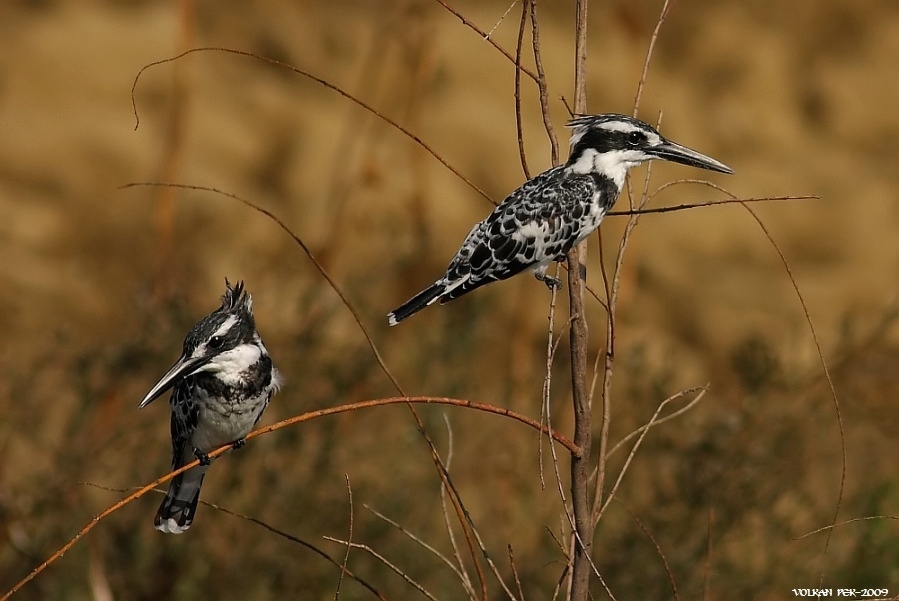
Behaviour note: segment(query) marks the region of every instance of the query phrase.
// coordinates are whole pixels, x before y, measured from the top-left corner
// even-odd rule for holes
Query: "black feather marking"
[[[388,321],[390,325],[394,325],[416,313],[435,301],[446,289],[446,285],[441,281],[437,282],[430,287],[413,297],[388,314]]]

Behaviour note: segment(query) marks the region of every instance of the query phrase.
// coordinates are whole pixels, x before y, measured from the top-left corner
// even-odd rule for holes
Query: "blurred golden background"
[[[130,182],[169,181],[224,189],[273,211],[302,238],[351,300],[406,392],[472,399],[538,417],[544,376],[549,293],[528,276],[493,285],[388,330],[385,314],[439,276],[471,225],[489,212],[491,205],[404,134],[333,91],[285,69],[228,53],[199,53],[145,71],[134,92],[141,123],[136,131],[129,90],[140,67],[197,46],[219,46],[252,52],[296,66],[347,91],[410,130],[497,202],[525,180],[515,136],[514,65],[434,0],[304,2],[11,0],[0,5],[0,366],[0,589],[5,591],[121,495],[83,483],[122,489],[151,482],[169,466],[168,409],[162,401],[138,413],[136,403],[177,357],[189,326],[217,306],[224,278],[243,279],[254,296],[257,325],[287,383],[262,420],[266,424],[313,409],[395,394],[351,315],[292,239],[267,218],[220,194],[150,187],[119,189]],[[671,599],[671,585],[657,550],[630,512],[658,542],[683,598],[783,599],[808,586],[880,587],[899,593],[899,531],[894,520],[871,520],[838,527],[824,555],[825,534],[795,538],[832,523],[843,471],[840,427],[803,309],[775,249],[745,208],[731,205],[643,217],[625,257],[612,400],[612,443],[647,421],[661,400],[683,388],[710,383],[710,393],[685,416],[651,431],[595,535],[595,564],[617,599]],[[680,0],[662,27],[639,108],[642,119],[661,122],[664,135],[732,165],[737,174],[723,177],[674,165],[654,164],[652,188],[676,178],[708,178],[741,197],[814,194],[822,199],[752,205],[784,254],[807,304],[838,392],[845,444],[845,484],[838,519],[898,514],[896,396],[899,385],[897,194],[899,183],[899,5],[894,2]],[[449,554],[436,473],[406,408],[389,407],[316,420],[261,437],[214,465],[202,499],[256,518],[343,558],[344,548],[321,538],[348,536],[347,478],[353,488],[354,538],[384,555],[442,600],[464,597],[458,579],[435,557],[362,507],[368,504]],[[190,533],[174,539],[152,530],[158,495],[152,493],[112,515],[16,597],[24,599],[332,599],[340,571],[311,551],[245,520],[203,506]],[[510,420],[448,408],[419,410],[440,450],[447,452],[446,418],[453,431],[453,478],[492,556],[509,582],[508,544],[528,599],[550,598],[565,561],[555,541],[565,521],[547,457],[547,488],[541,488],[536,433]],[[629,113],[661,2],[614,0],[590,5],[588,110]],[[537,8],[553,123],[562,143],[573,83],[573,2]],[[514,53],[521,3],[466,0],[451,5]],[[531,175],[552,165],[534,85],[523,77],[523,142]],[[368,553],[352,551],[348,566],[392,600],[418,594]],[[565,342],[553,369],[553,424],[571,431]],[[662,192],[653,207],[724,198],[707,186],[681,185]],[[604,257],[609,267],[626,219],[617,216],[603,224]],[[605,312],[590,302],[591,360],[603,348]],[[374,598],[348,579],[340,590],[345,599]],[[590,283],[601,283],[596,238],[590,253]],[[631,177],[638,191],[646,168]],[[567,316],[561,295],[556,323]],[[492,599],[504,595],[490,578]]]

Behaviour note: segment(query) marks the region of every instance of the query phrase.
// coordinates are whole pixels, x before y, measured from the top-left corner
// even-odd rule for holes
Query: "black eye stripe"
[[[580,157],[586,149],[593,149],[601,153],[617,150],[624,150],[645,145],[649,139],[646,133],[638,130],[633,130],[626,132],[595,128],[586,132],[577,142],[572,150],[570,157]]]

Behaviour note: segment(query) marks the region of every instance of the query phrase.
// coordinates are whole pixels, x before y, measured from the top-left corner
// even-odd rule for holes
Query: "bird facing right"
[[[595,231],[620,194],[629,169],[649,160],[660,159],[727,174],[733,173],[732,169],[717,160],[666,139],[652,126],[635,118],[619,114],[581,115],[567,124],[571,129],[570,154],[566,163],[550,169],[529,180],[511,194],[487,217],[472,228],[442,277],[387,315],[391,327],[438,300],[443,304],[490,282],[506,279],[525,270],[532,270],[536,278],[551,287],[561,284],[558,280],[547,275],[546,270],[553,261],[562,261],[571,248]]]

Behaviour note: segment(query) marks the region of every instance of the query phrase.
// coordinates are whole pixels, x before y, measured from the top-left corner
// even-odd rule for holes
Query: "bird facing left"
[[[162,532],[178,534],[190,528],[195,516],[202,482],[209,465],[208,453],[229,443],[238,448],[243,445],[245,437],[255,426],[282,381],[256,329],[252,308],[252,298],[240,280],[234,287],[227,280],[221,306],[196,324],[186,336],[181,357],[151,389],[140,403],[142,409],[170,389],[172,453],[172,468],[176,469],[200,458],[200,465],[178,475],[171,482],[167,493],[156,514],[155,527]]]

